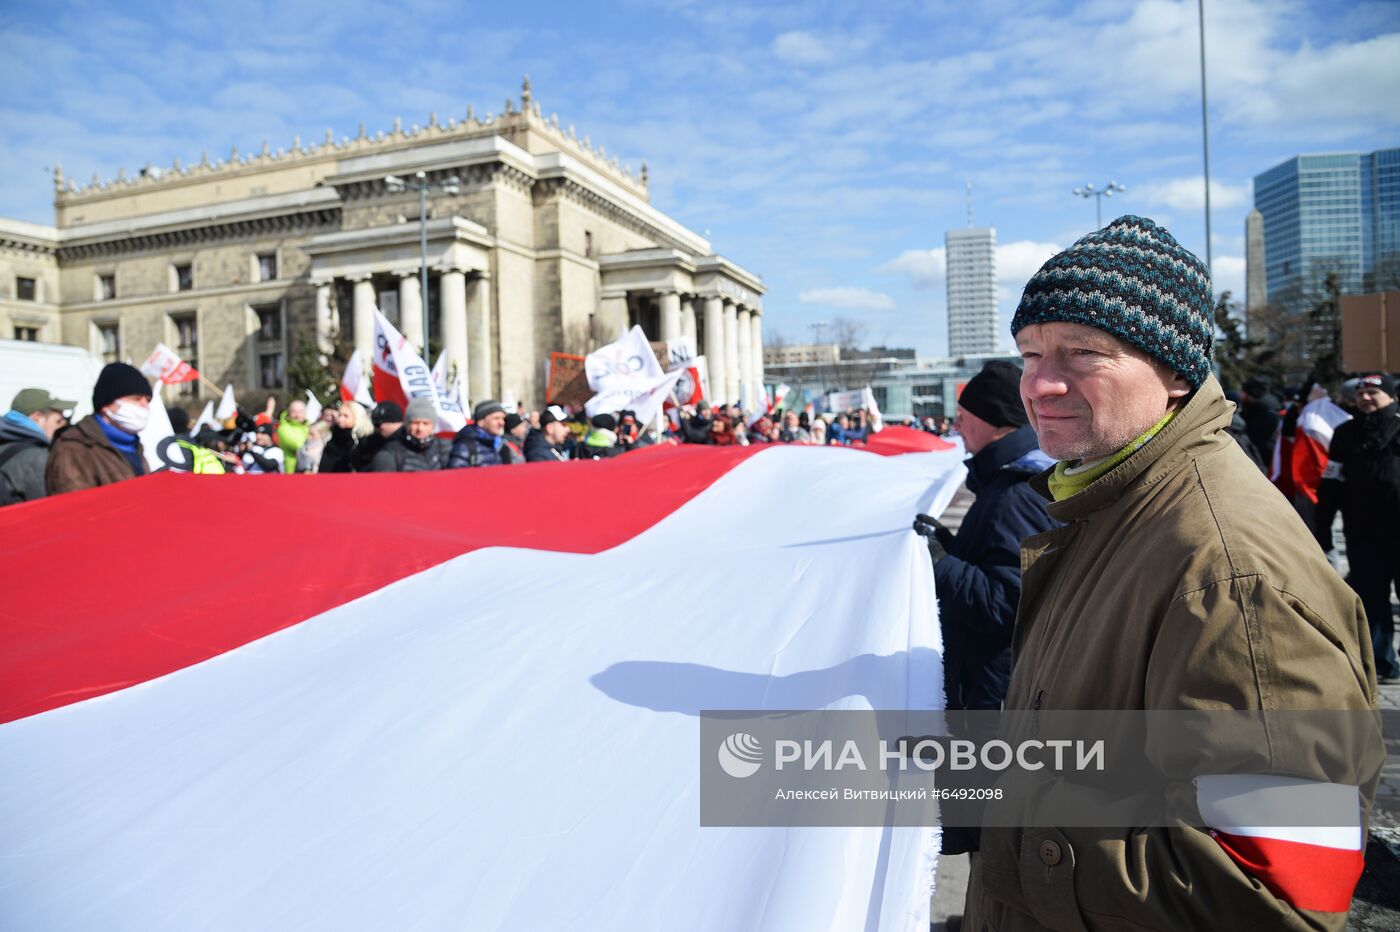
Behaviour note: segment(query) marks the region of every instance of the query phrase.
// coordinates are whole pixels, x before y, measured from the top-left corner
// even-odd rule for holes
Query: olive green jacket
[[[1226,432],[1234,410],[1213,377],[1189,397],[1179,414],[1138,451],[1080,492],[1047,508],[1065,527],[1026,539],[1022,548],[1023,585],[1006,710],[1183,710],[1374,709],[1377,683],[1366,621],[1358,599],[1336,574],[1293,509]],[[1158,828],[983,828],[979,852],[973,855],[964,930],[1342,929],[1346,914],[1297,910],[1236,864],[1206,829],[1183,824]],[[1193,748],[1155,746],[1149,732],[1140,751],[1165,782],[1191,785]],[[1263,772],[1289,773],[1267,747],[1259,751]],[[1049,499],[1045,472],[1030,482]],[[1323,774],[1299,773],[1306,778],[1350,782]],[[1367,808],[1375,786],[1361,789]]]

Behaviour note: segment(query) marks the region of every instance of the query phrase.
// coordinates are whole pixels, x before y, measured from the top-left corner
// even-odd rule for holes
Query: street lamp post
[[[455,175],[450,176],[440,183],[429,183],[425,171],[417,171],[412,181],[395,175],[385,175],[384,182],[390,193],[398,193],[408,190],[415,190],[419,192],[420,244],[421,263],[420,276],[421,300],[423,319],[423,343],[422,350],[426,361],[430,354],[429,347],[430,332],[428,276],[426,199],[429,192],[456,195],[459,191],[460,179]]]
[[[1116,192],[1125,192],[1126,187],[1111,180],[1104,188],[1096,188],[1092,183],[1073,189],[1074,194],[1085,198],[1094,197],[1096,206],[1096,229],[1102,228],[1101,213],[1102,198],[1112,196]]]

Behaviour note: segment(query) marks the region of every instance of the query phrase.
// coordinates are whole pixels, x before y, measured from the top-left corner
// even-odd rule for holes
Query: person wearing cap
[[[610,458],[620,455],[625,451],[617,445],[617,420],[612,414],[599,414],[592,418],[589,430],[574,452],[574,460],[596,460]]]
[[[419,396],[411,400],[404,411],[404,427],[394,434],[375,455],[370,467],[370,472],[408,472],[433,471],[447,468],[451,448],[448,441],[436,436],[437,422],[436,408],[430,396]]]
[[[244,435],[240,457],[244,474],[274,474],[284,472],[284,452],[276,446],[273,427],[270,421],[256,423],[252,431]]]
[[[1019,395],[1020,368],[1008,361],[990,360],[965,386],[958,400],[957,426],[969,454],[967,487],[976,497],[956,535],[931,518],[920,514],[915,524],[929,539],[943,632],[945,685],[948,709],[999,710],[1010,678],[1012,637],[1020,593],[1020,548],[1022,539],[1060,526],[1048,515],[1045,502],[1028,484],[1029,479],[1054,463],[1039,447]]]
[[[525,462],[523,444],[531,429],[528,418],[514,413],[505,416],[502,451],[502,458],[504,463],[518,463]]]
[[[1266,379],[1256,376],[1245,381],[1239,391],[1239,412],[1245,424],[1246,432],[1251,442],[1262,458],[1267,461],[1273,456],[1276,441],[1282,424],[1281,405]]]
[[[69,423],[77,402],[54,398],[48,391],[38,388],[26,388],[17,393],[8,412],[0,420],[0,505],[35,500],[45,495],[45,473],[51,441],[55,433]]]
[[[448,468],[469,468],[509,464],[511,453],[505,442],[505,427],[507,416],[503,406],[495,399],[488,399],[477,404],[473,410],[472,422],[463,427],[453,438]]]
[[[369,416],[372,432],[359,437],[350,458],[350,465],[354,472],[370,471],[375,455],[403,430],[404,410],[396,401],[382,401],[375,405]]]
[[[93,391],[93,413],[76,423],[57,432],[53,438],[45,473],[46,490],[50,495],[107,485],[146,474],[147,470],[139,435],[148,422],[152,390],[145,377],[133,366],[123,363],[108,363],[100,372]]]
[[[1391,588],[1400,589],[1400,410],[1395,379],[1385,372],[1362,374],[1355,389],[1357,415],[1336,428],[1328,451],[1329,463],[1324,477],[1337,482],[1350,570],[1348,581],[1365,606],[1378,678],[1386,684],[1400,683],[1400,669],[1394,644],[1394,617],[1391,605]]]
[[[568,416],[564,410],[558,406],[549,406],[539,414],[539,427],[530,431],[526,437],[524,444],[524,456],[526,462],[561,462],[570,459],[565,446],[570,434],[567,422]]]
[[[1022,545],[1022,588],[1005,709],[1003,738],[1013,747],[1031,738],[1047,713],[1065,710],[1374,710],[1377,694],[1369,639],[1358,598],[1338,579],[1297,514],[1225,432],[1234,412],[1210,371],[1214,335],[1212,286],[1205,265],[1152,220],[1125,215],[1049,259],[1027,283],[1010,327],[1024,364],[1019,390],[1031,427],[1055,465],[1029,480],[1061,527],[1027,538]],[[1130,759],[1151,784],[1113,790],[1086,770],[1006,775],[1012,789],[983,823],[971,867],[964,928],[1010,931],[1055,929],[1342,929],[1362,863],[1363,820],[1375,782],[1357,776],[1357,763],[1373,759],[1374,744],[1355,734],[1314,735],[1280,725],[1263,743],[1249,731],[1202,727],[1186,741],[1164,729],[1137,728],[1113,744],[1114,769]],[[1281,779],[1286,800],[1326,790],[1345,794],[1346,823],[1325,831],[1349,847],[1325,863],[1290,854],[1288,822],[1232,821],[1246,809],[1257,814],[1262,785]],[[1065,811],[1114,813],[1148,791],[1173,821],[1083,829]]]

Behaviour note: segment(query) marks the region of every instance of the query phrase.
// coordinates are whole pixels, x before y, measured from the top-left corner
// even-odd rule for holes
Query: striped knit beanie
[[[1082,323],[1116,336],[1172,368],[1196,388],[1210,375],[1214,330],[1212,290],[1206,268],[1196,256],[1180,246],[1166,230],[1147,219],[1126,214],[1049,259],[1029,281],[1010,325],[1013,336],[1027,325],[1054,322]]]

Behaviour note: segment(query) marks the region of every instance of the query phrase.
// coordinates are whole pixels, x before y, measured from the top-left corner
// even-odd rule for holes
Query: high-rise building
[[[1344,291],[1367,291],[1384,284],[1381,279],[1400,258],[1400,148],[1366,153],[1298,155],[1254,177],[1254,205],[1263,218],[1267,263],[1267,290],[1270,303],[1287,305],[1318,291],[1327,273],[1336,274]]]
[[[1291,331],[1302,336],[1283,347],[1288,368],[1297,368],[1326,349],[1319,341],[1330,341],[1330,335],[1311,332],[1305,320],[1296,320],[1324,298],[1328,276],[1333,276],[1342,294],[1361,293],[1400,284],[1400,148],[1370,152],[1298,155],[1254,177],[1254,207],[1262,217],[1267,304],[1273,308],[1275,334]]]
[[[945,234],[945,246],[948,320],[948,352],[951,357],[998,353],[999,349],[999,324],[996,300],[995,247],[995,228],[988,227],[950,230]]]

